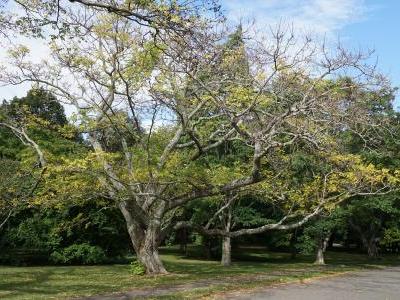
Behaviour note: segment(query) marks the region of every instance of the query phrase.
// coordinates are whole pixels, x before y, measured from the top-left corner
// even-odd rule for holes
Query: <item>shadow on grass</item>
[[[315,256],[298,255],[295,259],[291,259],[291,253],[270,252],[265,249],[235,249],[233,253],[233,262],[231,267],[227,268],[221,267],[219,261],[215,260],[206,260],[198,258],[199,248],[189,248],[189,256],[186,256],[176,248],[169,248],[167,249],[162,249],[163,257],[168,270],[176,274],[186,274],[190,278],[194,276],[199,279],[212,277],[219,278],[230,276],[242,275],[261,274],[275,276],[275,274],[289,274],[300,273],[305,274],[308,272],[338,272],[359,269],[375,268],[385,266],[396,266],[400,265],[399,257],[394,255],[388,255],[380,259],[371,260],[364,254],[337,252],[328,252],[326,256],[327,265],[323,266],[318,266],[313,264]]]
[[[400,265],[400,261],[397,256],[386,256],[381,259],[371,261],[364,255],[339,252],[327,252],[327,267],[319,267],[312,265],[314,258],[310,256],[299,256],[294,260],[290,259],[290,254],[269,252],[264,249],[235,249],[233,256],[234,260],[232,266],[228,268],[221,267],[219,261],[199,259],[185,256],[176,248],[162,248],[161,253],[167,269],[173,274],[166,276],[153,277],[147,276],[139,277],[131,274],[127,265],[83,266],[57,267],[53,266],[39,267],[0,267],[0,298],[9,299],[59,299],[68,297],[110,293],[116,291],[163,286],[170,286],[203,280],[210,280],[210,284],[216,283],[220,279],[237,276],[241,280],[239,275],[248,276],[249,281],[253,275],[261,274],[269,276],[284,276],[288,274],[293,278],[301,278],[308,274],[315,274],[321,271],[336,271],[349,270],[353,268],[361,268],[394,265]],[[189,251],[195,253],[201,250],[197,248]]]

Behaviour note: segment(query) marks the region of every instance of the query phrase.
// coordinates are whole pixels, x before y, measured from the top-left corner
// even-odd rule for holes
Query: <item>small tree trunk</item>
[[[184,229],[179,230],[179,237],[180,251],[186,255],[187,253],[187,232],[186,228],[182,228]]]
[[[368,257],[373,258],[377,258],[378,256],[378,248],[375,239],[370,239],[367,244],[366,246],[367,248]]]
[[[211,252],[212,244],[210,238],[207,236],[203,236],[203,246],[205,257],[208,261],[209,260],[212,258],[212,250]]]
[[[290,250],[290,254],[291,252],[290,259],[292,260],[296,259],[297,253],[296,245],[297,237],[297,229],[295,229],[295,230],[292,234],[290,240],[290,246],[289,244]]]
[[[374,236],[368,238],[364,235],[361,236],[362,243],[367,252],[368,257],[372,259],[378,257],[378,248]]]
[[[328,242],[328,246],[326,247],[330,248],[333,248],[333,245],[335,237],[335,232],[333,232],[330,237],[329,241]]]
[[[325,259],[324,254],[326,250],[328,243],[330,239],[330,235],[328,235],[328,236],[322,239],[322,238],[319,240],[316,257],[314,264],[319,265],[325,265]]]
[[[222,250],[221,265],[225,267],[227,267],[231,265],[231,237],[225,236],[224,235],[222,242]],[[227,210],[226,214],[224,216],[224,220],[222,220],[224,224],[225,230],[226,232],[230,232],[231,228],[232,214],[232,209],[230,206]]]
[[[226,267],[231,265],[231,238],[229,237],[223,237],[222,246],[222,252],[221,265]]]
[[[376,237],[376,229],[373,222],[369,227],[369,231],[362,230],[360,226],[355,225],[350,219],[350,224],[354,230],[355,230],[360,234],[362,245],[367,251],[368,257],[370,258],[374,258],[378,257],[378,249]]]
[[[324,251],[323,251],[322,247],[318,247],[317,252],[316,259],[314,263],[314,264],[319,265],[325,265],[324,255]]]

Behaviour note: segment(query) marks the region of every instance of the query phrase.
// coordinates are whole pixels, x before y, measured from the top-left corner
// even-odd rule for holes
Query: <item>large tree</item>
[[[92,152],[83,163],[64,159],[64,170],[58,166],[53,171],[62,173],[69,168],[98,180],[96,187],[114,201],[124,216],[135,252],[149,274],[166,273],[158,254],[158,247],[166,230],[170,229],[175,211],[192,200],[233,192],[254,184],[274,178],[268,170],[269,157],[287,147],[301,142],[303,147],[340,151],[334,135],[346,128],[356,129],[359,123],[377,124],[369,119],[363,98],[358,95],[359,89],[380,89],[386,82],[365,64],[366,56],[360,53],[349,53],[341,47],[329,52],[324,45],[316,45],[308,38],[296,41],[292,33],[279,28],[268,42],[254,40],[229,50],[221,46],[220,35],[209,29],[200,17],[190,17],[194,29],[176,34],[175,30],[158,31],[154,36],[154,27],[144,26],[120,14],[111,14],[91,5],[61,10],[63,21],[70,25],[61,38],[50,41],[52,56],[47,62],[37,63],[29,62],[29,50],[24,46],[11,51],[12,68],[0,75],[2,81],[15,85],[28,81],[36,83],[55,94],[59,100],[76,108],[76,125],[86,136],[92,148]],[[234,143],[247,149],[244,157],[235,164],[226,164],[224,160],[211,164],[206,163],[209,154],[225,143]],[[243,65],[235,65],[245,50],[249,72],[231,72],[236,67],[243,69]],[[352,76],[352,81],[343,78],[344,73]],[[85,4],[89,1],[76,1]]]

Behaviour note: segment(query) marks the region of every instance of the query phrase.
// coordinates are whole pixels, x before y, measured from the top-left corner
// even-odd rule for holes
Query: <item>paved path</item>
[[[359,300],[396,300],[400,299],[400,267],[393,267],[381,270],[371,270],[335,277],[325,278],[317,280],[311,280],[302,284],[289,284],[263,288],[251,292],[233,293],[221,298],[224,299],[247,300],[260,300],[264,299],[273,300]]]

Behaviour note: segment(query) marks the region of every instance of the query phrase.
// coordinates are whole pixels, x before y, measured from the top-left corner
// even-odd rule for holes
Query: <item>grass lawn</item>
[[[167,287],[180,284],[192,284],[204,281],[204,286],[176,292],[168,296],[160,296],[159,299],[192,299],[198,297],[209,296],[216,293],[234,289],[250,288],[273,283],[289,281],[349,271],[369,267],[399,264],[400,260],[392,255],[373,262],[368,261],[365,256],[361,255],[340,253],[328,253],[327,258],[328,265],[324,267],[317,267],[311,263],[313,258],[302,256],[295,260],[290,260],[289,254],[268,252],[260,249],[242,251],[236,255],[242,260],[233,263],[232,267],[228,268],[219,267],[219,262],[196,259],[188,259],[179,255],[175,249],[163,249],[162,256],[170,275],[154,277],[131,275],[129,265],[79,266],[10,267],[6,266],[0,266],[0,299],[59,299],[100,294],[106,294],[121,291],[132,290],[136,288]]]

